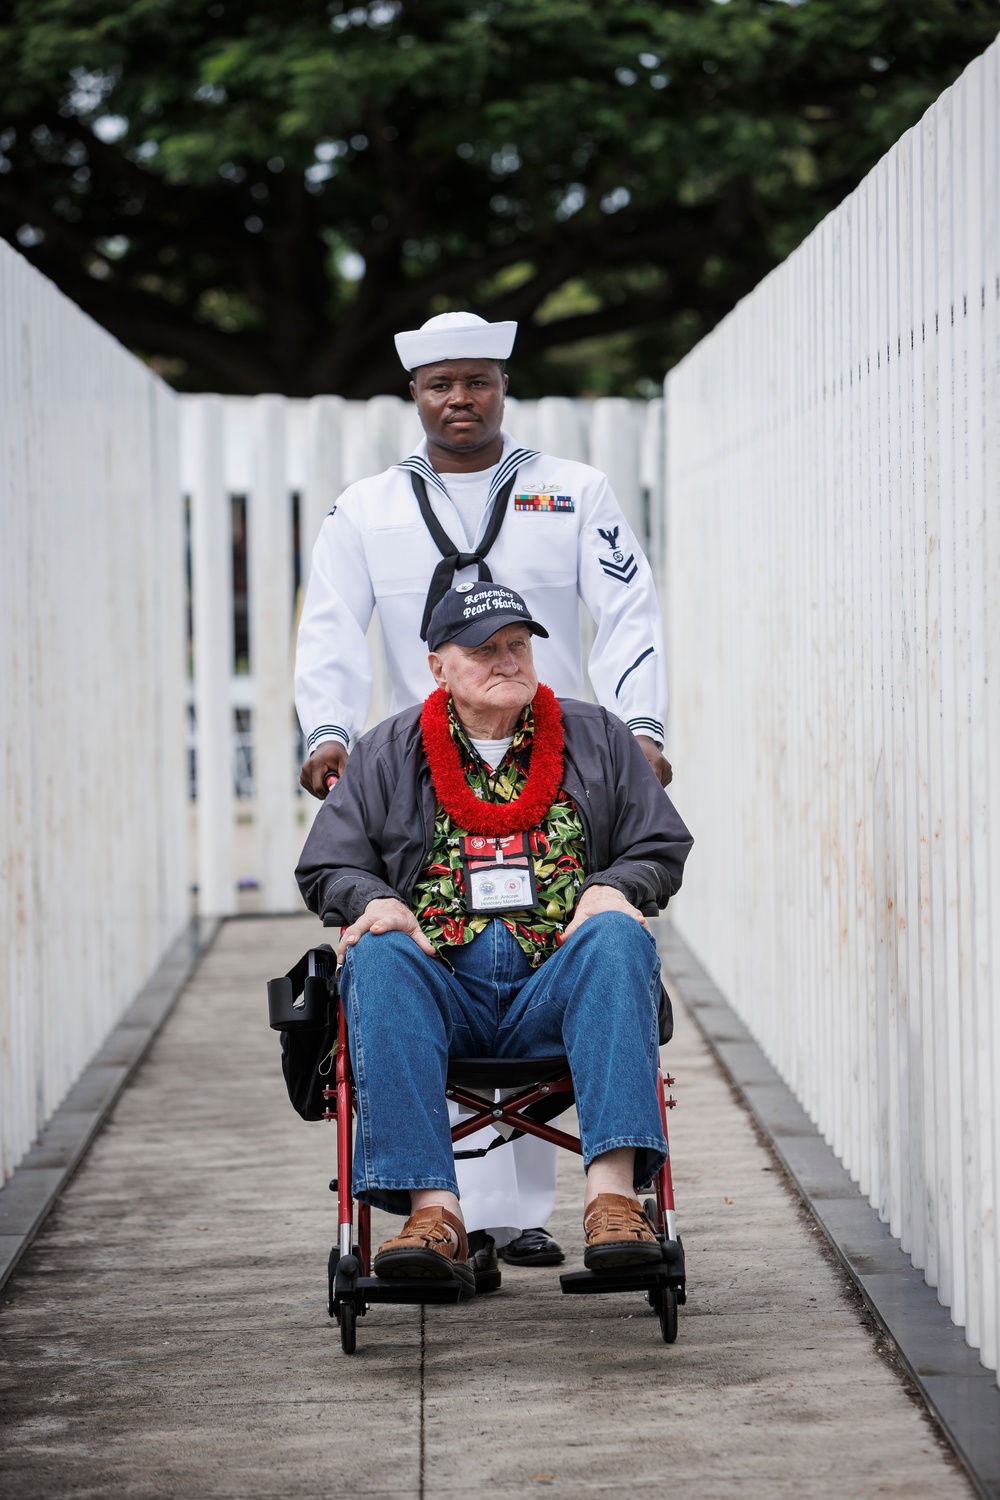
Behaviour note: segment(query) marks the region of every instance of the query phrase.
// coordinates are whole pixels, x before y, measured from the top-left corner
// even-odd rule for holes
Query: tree
[[[657,379],[835,205],[1000,27],[997,0],[729,0],[667,4],[644,0],[302,0],[0,0],[0,231],[90,314],[184,389],[364,395],[403,388],[390,334],[453,306],[520,321],[517,391],[636,388],[637,378]]]

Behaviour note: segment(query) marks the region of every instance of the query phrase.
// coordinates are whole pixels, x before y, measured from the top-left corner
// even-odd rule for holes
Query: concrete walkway
[[[336,1495],[426,1497],[487,1493],[495,1500],[535,1493],[629,1495],[662,1487],[689,1500],[970,1496],[971,1488],[864,1320],[858,1303],[684,1014],[668,1056],[680,1105],[670,1118],[681,1231],[687,1252],[689,1292],[677,1343],[668,1349],[641,1298],[563,1298],[555,1271],[505,1271],[502,1292],[455,1309],[374,1308],[358,1326],[358,1355],[346,1359],[325,1310],[325,1261],[334,1232],[333,1129],[299,1122],[287,1102],[265,1013],[263,980],[284,971],[320,932],[305,919],[236,921],[223,928],[150,1055],[3,1296],[1,1492],[19,1500],[106,1496],[310,1500]],[[559,1206],[551,1226],[576,1266],[582,1251],[579,1166],[564,1153]]]

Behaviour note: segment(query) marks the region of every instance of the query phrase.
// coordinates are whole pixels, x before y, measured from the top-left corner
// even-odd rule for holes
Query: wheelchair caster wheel
[[[356,1349],[356,1310],[353,1302],[343,1301],[339,1307],[339,1321],[342,1351],[346,1354],[354,1354]]]
[[[670,1286],[657,1289],[649,1294],[649,1299],[658,1316],[663,1343],[671,1344],[676,1341],[678,1333],[678,1307],[676,1290]]]
[[[658,1211],[655,1197],[648,1197],[642,1201],[642,1209],[652,1225],[657,1236],[662,1239],[663,1233],[663,1226]]]
[[[328,1294],[327,1311],[329,1317],[334,1318],[339,1322],[339,1314],[334,1303],[334,1288],[337,1266],[339,1262],[339,1251],[336,1247],[331,1250],[328,1262]]]

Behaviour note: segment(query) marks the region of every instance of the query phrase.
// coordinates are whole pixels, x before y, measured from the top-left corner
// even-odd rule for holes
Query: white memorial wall
[[[665,595],[672,706],[667,729],[678,802],[697,840],[674,920],[987,1366],[996,1368],[1000,1335],[1000,701],[1000,482],[998,476],[1000,319],[1000,42],[968,69],[835,213],[668,376]]]
[[[182,513],[178,504],[176,397],[152,373],[74,306],[6,243],[0,242],[0,813],[0,1180],[7,1177],[188,920],[183,714],[185,669]]]

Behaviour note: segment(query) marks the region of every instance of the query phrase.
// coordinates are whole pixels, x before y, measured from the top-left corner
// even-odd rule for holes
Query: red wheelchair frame
[[[327,1106],[323,1117],[338,1124],[336,1189],[338,1197],[338,1241],[331,1251],[328,1266],[328,1311],[339,1323],[342,1348],[348,1354],[356,1352],[356,1321],[375,1303],[455,1303],[463,1293],[457,1282],[382,1280],[372,1276],[370,1206],[357,1204],[357,1241],[354,1237],[355,1203],[352,1191],[353,1121],[356,1101],[344,1011],[336,995],[338,1041],[334,1084],[322,1090]],[[552,1113],[568,1108],[573,1100],[572,1080],[566,1058],[503,1060],[477,1058],[450,1062],[447,1097],[474,1112],[451,1129],[454,1144],[486,1127],[504,1125],[578,1154],[583,1152],[580,1139],[524,1112],[560,1096],[563,1102]],[[663,1264],[599,1272],[584,1271],[560,1275],[564,1293],[643,1292],[658,1316],[663,1342],[673,1343],[677,1335],[677,1307],[686,1300],[683,1247],[676,1234],[673,1188],[669,1157],[653,1179],[654,1197],[645,1199],[644,1208],[662,1245]],[[667,1135],[667,1112],[677,1102],[663,1093],[675,1080],[657,1070],[657,1087],[663,1130]],[[487,1098],[460,1082],[463,1070],[482,1075]],[[496,1102],[495,1092],[514,1071],[523,1081],[510,1095]],[[500,1274],[494,1271],[491,1290],[500,1285]]]

